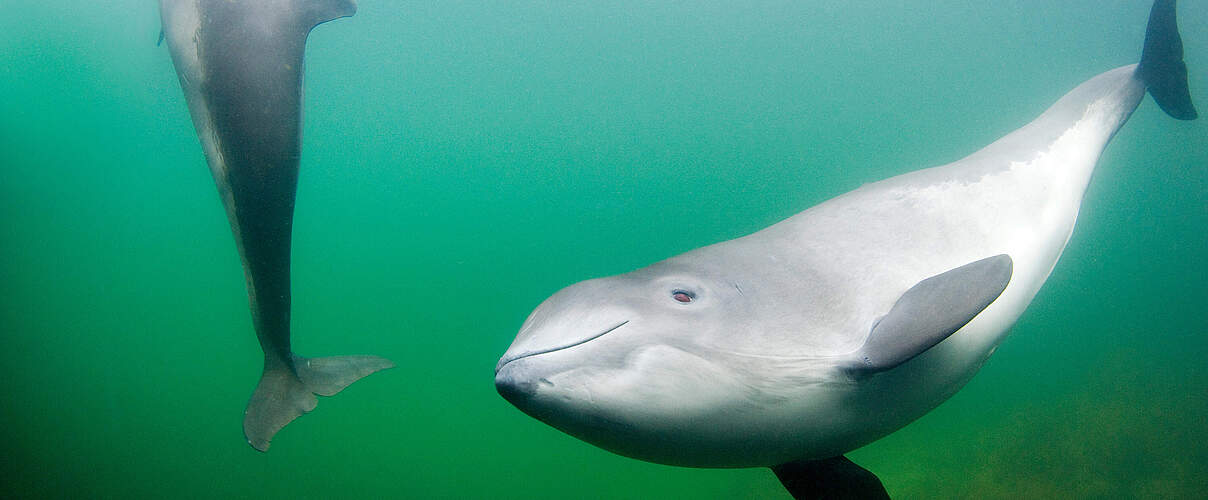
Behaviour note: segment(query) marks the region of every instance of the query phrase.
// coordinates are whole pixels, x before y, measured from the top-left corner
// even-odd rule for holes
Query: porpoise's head
[[[732,274],[733,266],[710,265],[709,253],[697,251],[626,274],[581,282],[561,290],[542,303],[527,319],[513,343],[497,364],[495,382],[498,393],[525,413],[583,440],[622,455],[661,463],[698,466],[732,466],[779,459],[783,443],[768,451],[760,440],[776,440],[777,426],[791,425],[792,415],[800,416],[797,394],[782,394],[782,387],[805,391],[833,377],[833,370],[813,358],[768,356],[793,342],[772,322],[795,322],[796,317],[778,318],[761,309],[778,300],[759,285],[744,290],[743,280]]]

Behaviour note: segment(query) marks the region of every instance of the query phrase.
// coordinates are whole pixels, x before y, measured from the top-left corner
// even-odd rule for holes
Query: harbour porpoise
[[[622,275],[583,281],[555,293],[532,312],[494,370],[497,392],[522,411],[566,433],[618,454],[664,464],[698,467],[770,467],[795,498],[886,498],[888,494],[877,477],[843,455],[893,432],[938,406],[970,380],[993,352],[1045,282],[1069,240],[1085,192],[1100,154],[1148,91],[1167,114],[1183,120],[1197,117],[1189,95],[1173,0],[1158,0],[1153,5],[1140,63],[1107,71],[1076,87],[1030,123],[961,160],[872,183],[825,202],[751,235],[707,246]]]
[[[160,0],[163,31],[206,158],[226,210],[244,268],[254,327],[264,354],[263,373],[246,408],[243,427],[249,445],[266,452],[275,433],[303,413],[311,411],[317,404],[316,394],[330,397],[364,376],[395,365],[378,356],[346,356],[307,358],[292,353],[290,338],[290,259],[292,223],[300,155],[304,49],[308,34],[317,24],[356,13],[352,0]]]

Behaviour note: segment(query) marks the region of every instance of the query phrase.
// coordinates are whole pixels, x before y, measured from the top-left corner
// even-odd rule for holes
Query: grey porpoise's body
[[[548,298],[531,314],[497,365],[495,383],[501,395],[528,414],[585,441],[623,455],[659,463],[699,467],[771,467],[797,498],[886,496],[877,478],[841,456],[899,429],[944,402],[974,376],[1041,288],[1070,238],[1084,193],[1100,154],[1149,90],[1165,111],[1178,119],[1194,119],[1171,0],[1158,0],[1153,8],[1141,63],[1103,72],[1069,92],[1035,120],[962,160],[868,184],[748,236],[701,248],[629,273],[577,283]]]
[[[275,433],[298,416],[316,407],[317,395],[331,396],[368,374],[394,366],[389,360],[374,356],[301,357],[292,353],[290,339],[290,259],[292,222],[300,154],[304,46],[310,30],[322,22],[351,15],[357,10],[352,0],[161,0],[160,7],[164,33],[195,127],[227,213],[244,268],[255,330],[265,356],[263,374],[245,410],[244,433],[251,447],[266,452]]]

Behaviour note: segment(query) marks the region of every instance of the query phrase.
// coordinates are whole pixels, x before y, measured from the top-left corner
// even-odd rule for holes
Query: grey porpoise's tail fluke
[[[1172,117],[1182,120],[1193,120],[1198,116],[1190,97],[1188,82],[1188,71],[1183,59],[1183,45],[1177,28],[1175,0],[1156,0],[1152,7],[1148,23],[1142,56],[1137,72],[1145,83],[1148,91],[1162,110]]]
[[[292,355],[292,367],[279,363],[266,363],[265,369],[245,411],[244,432],[249,444],[259,451],[264,452],[269,448],[271,439],[279,430],[299,416],[314,409],[318,403],[316,395],[333,396],[352,383],[372,373],[396,366],[390,361],[382,357],[368,355],[309,358]]]

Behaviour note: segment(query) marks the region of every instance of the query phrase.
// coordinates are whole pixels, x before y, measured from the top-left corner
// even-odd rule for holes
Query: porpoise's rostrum
[[[227,213],[243,265],[255,330],[265,356],[263,374],[245,410],[244,433],[251,447],[266,452],[275,433],[298,416],[316,407],[317,395],[331,396],[368,374],[394,366],[389,360],[375,356],[300,357],[292,352],[290,338],[290,242],[300,154],[304,47],[310,29],[321,23],[356,13],[353,0],[265,0],[233,2],[225,0],[161,0],[162,39],[167,41],[195,127]]]
[[[1152,6],[1141,63],[1106,71],[1073,89],[1032,122],[956,163],[912,172],[861,187],[748,236],[704,247],[626,274],[582,282],[559,291],[535,309],[496,366],[495,385],[502,396],[528,414],[585,441],[626,456],[666,464],[701,467],[770,467],[795,498],[886,498],[888,494],[875,475],[844,458],[843,454],[887,435],[933,409],[963,386],[989,357],[1047,279],[1071,235],[1084,192],[1100,154],[1148,91],[1167,114],[1178,119],[1195,119],[1175,17],[1175,0],[1157,0]]]

